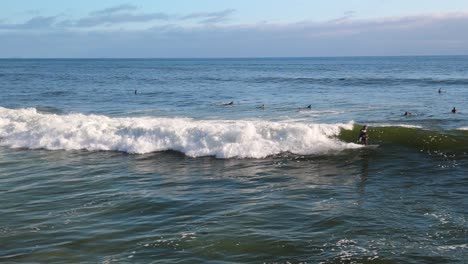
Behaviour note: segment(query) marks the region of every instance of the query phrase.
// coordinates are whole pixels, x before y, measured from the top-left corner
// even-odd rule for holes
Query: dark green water
[[[191,158],[172,152],[132,155],[115,152],[16,150],[1,148],[1,207],[3,216],[0,221],[2,246],[0,260],[4,262],[95,262],[214,263],[287,263],[463,263],[467,256],[466,196],[467,192],[466,161],[410,152],[406,154],[378,149],[374,151],[356,150],[329,156],[304,156],[286,155],[258,160],[217,159],[209,157]]]

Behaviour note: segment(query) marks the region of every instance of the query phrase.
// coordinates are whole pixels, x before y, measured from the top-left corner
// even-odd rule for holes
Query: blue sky
[[[394,0],[390,1],[376,0],[282,0],[239,0],[233,1],[211,0],[149,0],[133,1],[97,0],[66,1],[50,0],[35,1],[18,0],[1,2],[0,15],[0,57],[252,57],[398,55],[439,55],[468,54],[468,0]]]

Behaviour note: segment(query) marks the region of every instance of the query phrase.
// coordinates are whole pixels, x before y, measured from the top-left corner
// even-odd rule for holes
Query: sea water
[[[468,56],[439,57],[268,58],[260,59],[22,59],[0,60],[0,261],[7,263],[373,263],[466,263],[468,259],[468,186]],[[366,149],[356,141],[360,127],[369,124],[370,143],[381,145],[376,149]]]

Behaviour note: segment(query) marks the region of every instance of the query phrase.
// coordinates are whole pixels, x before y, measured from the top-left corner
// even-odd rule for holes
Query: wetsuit
[[[367,133],[367,129],[364,129],[364,128],[360,130],[360,132],[358,140],[360,142],[364,142],[367,146],[368,137]]]

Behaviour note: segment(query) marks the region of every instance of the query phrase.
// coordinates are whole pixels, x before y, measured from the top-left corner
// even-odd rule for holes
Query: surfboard
[[[370,144],[372,145],[366,145],[362,147],[365,149],[374,149],[379,147],[381,145],[375,144]]]

